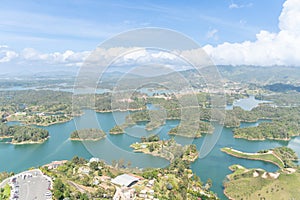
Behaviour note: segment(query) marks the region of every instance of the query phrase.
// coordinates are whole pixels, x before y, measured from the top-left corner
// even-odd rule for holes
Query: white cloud
[[[263,30],[256,34],[256,41],[245,41],[241,43],[224,43],[216,46],[208,45],[203,47],[206,53],[211,57],[215,64],[244,65],[260,65],[264,66],[281,65],[295,65],[300,66],[300,2],[297,0],[288,0],[283,4],[283,9],[279,18],[279,32],[273,33]],[[97,48],[95,53],[91,55],[89,51],[77,52],[70,50],[62,52],[43,53],[31,48],[27,48],[19,52],[11,49],[5,45],[0,45],[0,62],[5,63],[9,62],[20,63],[24,66],[27,64],[38,66],[44,64],[44,66],[50,65],[79,66],[88,58],[89,62],[104,66],[109,65],[108,61],[119,56],[119,59],[115,61],[115,65],[143,64],[149,62],[156,62],[160,64],[173,65],[177,63],[180,66],[186,66],[178,56],[179,55],[189,60],[190,59],[201,65],[209,62],[201,49],[179,52],[149,51],[145,49],[133,47],[132,48],[118,47],[107,49]],[[215,37],[218,32],[218,29],[213,29],[206,35],[209,37]]]
[[[123,47],[116,47],[107,49],[103,48],[98,48],[92,52],[86,51],[80,52],[76,52],[69,50],[62,52],[43,53],[33,48],[26,48],[19,52],[15,52],[7,47],[2,47],[2,50],[0,47],[0,62],[11,62],[11,64],[19,66],[35,66],[37,67],[42,66],[46,67],[55,66],[82,66],[83,64],[86,66],[93,66],[99,69],[99,67],[106,67],[112,65],[114,70],[126,70],[128,66],[137,67],[148,65],[162,66],[166,69],[173,71],[188,69],[192,69],[191,63],[201,66],[207,64],[209,61],[207,56],[201,48],[197,49],[187,50],[180,51],[180,50],[165,51],[160,49],[149,49],[134,47],[127,48]]]
[[[237,4],[232,2],[229,6],[230,9],[235,9],[242,8],[251,7],[254,5],[252,3],[246,4]]]
[[[9,49],[7,45],[0,45],[0,63],[4,63],[9,62],[18,57],[18,53],[17,53],[14,51]]]
[[[64,52],[42,53],[32,48],[26,48],[19,52],[9,49],[9,47],[5,45],[0,45],[0,63],[6,63],[14,61],[14,64],[30,65],[39,64],[53,65],[76,66],[80,66],[88,56],[91,53],[88,51],[78,52],[74,52],[70,50],[68,50]]]
[[[234,3],[231,3],[229,6],[230,9],[234,8],[238,8],[238,5]]]
[[[26,48],[19,52],[14,51],[9,49],[7,46],[1,45],[0,50],[0,62],[10,62],[14,59],[15,60],[14,64],[20,64],[24,66],[29,65],[42,65],[46,66],[50,65],[75,66],[80,66],[86,62],[86,64],[95,64],[98,66],[106,66],[112,64],[117,66],[128,65],[141,65],[154,62],[161,64],[179,63],[180,58],[172,53],[168,52],[160,51],[148,50],[144,48],[132,47],[128,48],[122,47],[116,47],[107,49],[103,48],[98,48],[92,53],[89,51],[75,52],[71,50],[67,50],[62,52],[43,53],[33,48]]]
[[[171,71],[175,71],[187,69],[193,68],[189,62],[200,64],[209,61],[202,58],[207,56],[201,48],[197,49],[181,51],[177,50],[173,50],[169,52],[160,49],[156,50],[151,48],[152,49],[148,49],[135,47],[126,48],[122,47],[116,47],[114,48],[105,49],[103,48],[97,48],[88,58],[85,63],[86,67],[87,66],[98,68],[110,66],[111,68],[106,70],[113,71],[125,71],[131,68],[137,68],[145,66],[160,66]],[[146,71],[143,73],[147,73]]]
[[[128,49],[124,49],[125,54],[120,56],[120,57],[114,64],[119,66],[124,65],[142,65],[151,63],[164,64],[170,64],[174,63],[178,64],[181,63],[182,65],[182,61],[179,56],[171,52],[169,52],[158,50],[159,51],[153,50],[149,50],[142,48],[132,48]]]
[[[264,66],[279,65],[291,65],[300,66],[300,2],[297,0],[287,0],[283,5],[283,9],[279,18],[279,27],[280,31],[276,33],[272,33],[268,31],[262,30],[256,35],[256,40],[252,42],[248,41],[245,41],[241,43],[225,43],[215,46],[207,45],[203,47],[204,49],[216,64],[244,65],[242,64],[251,65],[260,65]]]
[[[218,34],[218,30],[216,29],[212,29],[208,31],[206,35],[206,38],[211,39],[211,38],[217,40],[218,39],[217,32]]]

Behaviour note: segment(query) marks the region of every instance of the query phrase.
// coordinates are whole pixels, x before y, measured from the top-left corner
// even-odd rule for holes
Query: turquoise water
[[[238,99],[240,100],[235,100],[233,103],[233,105],[228,105],[227,104],[226,109],[230,110],[233,109],[233,106],[237,106],[240,107],[245,110],[249,110],[248,111],[259,105],[261,103],[267,103],[271,101],[256,100],[254,96],[249,96],[248,98]]]
[[[66,123],[57,124],[46,127],[41,127],[49,131],[50,139],[42,144],[20,145],[13,145],[4,143],[0,143],[0,156],[1,162],[0,167],[0,171],[14,171],[18,172],[27,169],[32,166],[39,166],[50,162],[54,160],[70,159],[76,155],[87,158],[94,157],[98,157],[110,163],[114,160],[123,159],[127,161],[129,160],[132,162],[132,166],[137,166],[142,168],[147,167],[158,167],[167,166],[169,162],[164,159],[140,153],[133,153],[129,145],[140,140],[138,134],[134,137],[128,134],[120,135],[111,135],[107,132],[116,124],[114,118],[117,118],[122,121],[128,113],[124,112],[110,113],[96,113],[91,110],[86,110],[84,115]],[[78,129],[87,128],[94,128],[99,127],[107,133],[107,137],[102,140],[94,142],[69,141],[69,134],[75,130],[77,126]],[[163,128],[167,133],[168,129]]]
[[[133,153],[129,145],[135,142],[140,142],[140,137],[152,134],[159,134],[161,139],[169,139],[168,131],[172,128],[179,124],[179,120],[173,120],[167,121],[163,127],[152,131],[145,131],[145,123],[140,123],[132,127],[126,128],[126,134],[118,135],[110,135],[108,132],[112,127],[123,122],[128,112],[102,113],[97,113],[91,110],[86,110],[84,115],[68,122],[44,127],[50,134],[50,139],[43,144],[21,145],[13,145],[0,142],[0,171],[10,171],[19,172],[33,166],[36,167],[50,162],[56,160],[70,159],[74,156],[77,155],[88,159],[92,157],[98,157],[110,163],[114,160],[124,159],[126,164],[129,160],[133,167],[145,168],[148,167],[164,167],[168,165],[168,161],[161,158],[151,156],[140,153]],[[269,171],[275,171],[279,168],[275,166],[261,161],[251,161],[237,158],[227,155],[220,151],[220,148],[227,146],[243,151],[250,152],[256,152],[263,149],[267,149],[282,146],[288,146],[294,149],[300,156],[300,137],[297,137],[288,142],[284,141],[273,141],[269,140],[263,141],[250,141],[233,138],[233,134],[231,129],[221,127],[215,123],[216,130],[222,130],[221,135],[217,143],[212,150],[206,157],[196,160],[191,166],[193,172],[200,176],[201,179],[204,183],[210,177],[213,181],[212,190],[216,192],[221,199],[227,199],[223,194],[222,184],[227,174],[231,173],[228,167],[233,164],[240,164],[249,168],[262,168]],[[77,126],[78,129],[87,128],[102,128],[107,134],[106,138],[102,140],[94,142],[87,142],[71,141],[68,139],[71,132],[75,130]],[[195,143],[199,151],[203,143],[204,138],[193,139],[193,140],[180,137],[175,137],[176,141],[182,144]],[[261,121],[254,123],[242,123],[241,126],[257,126]],[[208,135],[205,137],[213,137],[213,135]],[[16,124],[11,122],[9,124]]]
[[[273,141],[269,140],[263,141],[249,141],[242,139],[237,139],[233,138],[232,130],[227,128],[223,128],[222,133],[217,143],[209,155],[202,159],[199,159],[191,165],[192,169],[201,179],[204,183],[210,177],[213,181],[212,190],[216,192],[221,199],[226,199],[223,193],[223,189],[222,184],[226,176],[232,172],[227,168],[234,164],[239,164],[244,166],[248,168],[261,168],[270,171],[274,171],[278,170],[278,167],[272,164],[267,163],[260,161],[242,159],[230,156],[220,151],[220,148],[225,147],[232,147],[232,148],[247,152],[256,152],[263,149],[267,149],[276,147],[284,145],[286,146],[289,142]],[[203,143],[203,138],[194,139],[194,143],[199,147]],[[257,125],[257,123],[244,123],[243,126],[253,126]],[[300,149],[297,150],[300,152]]]

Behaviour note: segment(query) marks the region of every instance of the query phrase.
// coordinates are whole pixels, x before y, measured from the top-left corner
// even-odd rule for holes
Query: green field
[[[10,196],[11,190],[9,185],[7,184],[3,187],[5,188],[1,188],[0,195],[0,200],[8,200]]]
[[[299,199],[300,190],[299,186],[300,182],[300,173],[296,172],[292,174],[281,173],[277,179],[267,178],[262,178],[261,176],[255,177],[251,176],[254,171],[258,171],[260,175],[265,171],[259,171],[255,169],[247,169],[239,169],[229,176],[233,178],[229,181],[224,183],[225,189],[224,191],[226,195],[234,199],[240,200],[265,199],[279,200],[292,199]]]

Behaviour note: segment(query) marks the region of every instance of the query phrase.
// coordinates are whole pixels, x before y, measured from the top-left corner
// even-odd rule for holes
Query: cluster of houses
[[[63,160],[59,161],[52,161],[51,163],[44,165],[45,168],[46,166],[49,170],[58,168],[60,166],[66,163],[68,161],[66,160]]]
[[[111,183],[121,187],[119,188],[118,188],[116,193],[113,199],[116,200],[122,200],[139,199],[154,200],[158,200],[158,199],[154,197],[154,190],[152,189],[155,181],[154,179],[148,181],[138,176],[130,174],[123,174],[118,176],[111,180]],[[138,192],[136,190],[133,186],[135,186],[136,185],[143,186],[143,189]]]
[[[154,190],[152,189],[154,185],[156,179],[146,180],[142,177],[132,174],[122,174],[112,179],[110,177],[106,176],[94,177],[94,181],[93,183],[94,185],[98,185],[106,189],[109,186],[105,183],[111,183],[116,186],[116,192],[113,198],[113,200],[126,200],[139,199],[158,200],[158,199],[154,197]],[[49,169],[55,169],[64,164],[68,161],[67,160],[64,160],[60,161],[54,161],[48,164],[43,165]],[[78,170],[79,175],[80,174],[89,174],[90,170],[91,169],[87,166],[81,166]],[[101,161],[97,158],[92,158],[88,161],[91,162],[98,162]],[[142,190],[137,191],[134,186],[141,186]]]

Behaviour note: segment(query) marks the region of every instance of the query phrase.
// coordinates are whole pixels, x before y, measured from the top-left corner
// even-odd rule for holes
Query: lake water
[[[256,100],[254,96],[249,96],[248,98],[238,99],[240,100],[235,100],[232,105],[227,105],[226,109],[231,110],[235,106],[241,107],[242,109],[250,111],[251,110],[255,107],[259,105],[261,103],[267,103],[271,101]]]
[[[132,127],[126,129],[126,134],[118,135],[110,135],[108,132],[112,127],[123,122],[128,112],[98,113],[91,110],[86,110],[84,115],[68,122],[44,127],[50,134],[50,139],[43,144],[21,145],[13,145],[0,142],[0,171],[10,171],[19,172],[33,166],[36,167],[50,162],[56,160],[70,159],[74,156],[77,155],[88,159],[92,157],[98,157],[110,163],[114,160],[124,159],[126,164],[129,160],[132,166],[141,168],[152,167],[164,167],[168,165],[168,161],[161,158],[151,156],[140,153],[133,153],[129,145],[135,142],[140,142],[140,137],[152,134],[159,134],[161,139],[169,139],[168,131],[172,128],[179,124],[179,120],[173,120],[167,121],[165,125],[153,131],[145,131],[145,123],[140,123]],[[270,171],[276,171],[278,168],[274,165],[259,161],[253,161],[232,157],[220,151],[220,148],[227,146],[243,151],[250,152],[256,152],[263,149],[267,149],[282,146],[288,146],[294,149],[300,156],[300,137],[296,137],[290,141],[273,141],[269,140],[263,141],[250,141],[233,138],[233,134],[231,129],[221,127],[215,123],[216,130],[222,130],[221,135],[218,141],[209,154],[205,157],[201,159],[197,159],[191,166],[193,172],[199,176],[204,183],[210,177],[213,181],[212,190],[217,193],[221,199],[227,199],[223,194],[222,184],[228,174],[231,173],[228,167],[234,164],[240,164],[249,168],[261,168]],[[68,139],[71,132],[77,129],[88,128],[100,128],[106,132],[107,136],[105,139],[94,142],[87,142],[71,141]],[[188,139],[180,137],[175,137],[176,141],[182,144],[193,143],[197,145],[199,151],[205,138],[192,139]],[[242,123],[242,126],[257,126],[260,122],[255,123]],[[206,137],[213,137],[213,135],[207,135]],[[148,109],[153,109],[149,104]],[[10,124],[16,124],[11,121]]]

